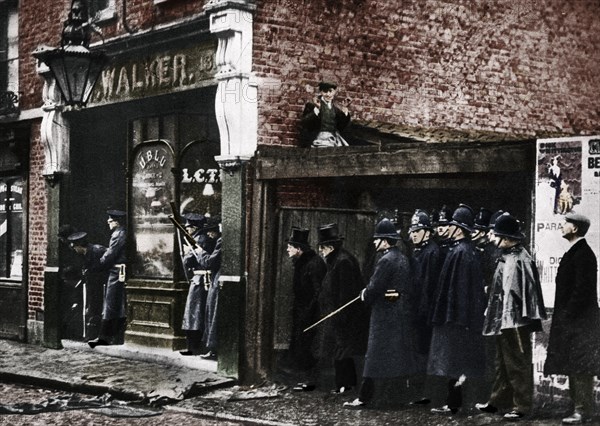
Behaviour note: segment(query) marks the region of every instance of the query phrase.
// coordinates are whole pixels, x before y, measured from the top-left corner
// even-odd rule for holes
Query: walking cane
[[[307,328],[302,331],[305,332],[311,329],[327,319],[335,315],[356,301],[361,299],[360,295],[354,299],[350,301],[336,310],[327,315],[318,321]]]

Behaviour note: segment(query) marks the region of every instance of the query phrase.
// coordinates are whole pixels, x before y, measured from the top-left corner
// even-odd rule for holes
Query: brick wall
[[[355,118],[416,126],[493,131],[529,136],[587,134],[597,131],[600,121],[597,100],[600,94],[600,4],[596,1],[579,0],[570,2],[560,0],[534,1],[502,0],[426,0],[417,2],[380,0],[267,0],[260,2],[255,19],[254,48],[254,68],[260,81],[259,128],[259,144],[297,145],[298,122],[304,103],[312,98],[314,85],[321,79],[334,80],[340,84],[339,101],[350,106]]]
[[[47,209],[45,181],[42,175],[44,160],[44,151],[40,136],[40,122],[33,124],[31,130],[32,135],[30,157],[29,192],[28,240],[29,262],[28,318],[34,320],[36,311],[43,310],[44,270],[46,263],[47,231],[46,223]]]

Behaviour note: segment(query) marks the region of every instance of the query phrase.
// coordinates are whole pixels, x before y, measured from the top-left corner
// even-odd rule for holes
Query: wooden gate
[[[291,330],[293,296],[292,285],[293,269],[291,260],[287,257],[286,248],[292,227],[302,227],[310,230],[309,241],[312,248],[317,249],[317,228],[322,225],[332,223],[337,223],[341,235],[344,239],[344,247],[358,258],[361,266],[366,265],[373,254],[372,238],[377,217],[374,211],[332,209],[303,209],[282,207],[279,212],[279,222],[277,252],[276,275],[274,333],[274,349],[283,350],[288,348]]]

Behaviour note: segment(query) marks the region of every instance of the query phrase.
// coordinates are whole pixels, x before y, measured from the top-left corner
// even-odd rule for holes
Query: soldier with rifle
[[[172,216],[168,216],[179,230],[183,268],[190,285],[188,292],[182,324],[182,329],[186,335],[187,348],[179,353],[184,356],[197,355],[201,354],[202,339],[205,322],[207,293],[210,282],[210,271],[201,268],[194,251],[204,246],[205,251],[213,249],[206,243],[210,243],[207,238],[203,227],[207,219],[202,215],[195,213],[188,213],[182,216],[185,222],[184,226]]]

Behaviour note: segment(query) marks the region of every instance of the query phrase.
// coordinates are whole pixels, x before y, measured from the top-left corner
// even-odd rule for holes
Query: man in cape
[[[498,407],[508,406],[512,409],[504,415],[504,420],[517,421],[530,413],[532,405],[533,388],[531,332],[542,331],[541,321],[546,318],[546,314],[538,271],[534,261],[522,244],[524,237],[520,230],[520,223],[510,213],[504,213],[494,223],[494,239],[497,246],[502,252],[491,285],[483,330],[484,336],[494,336],[496,349],[495,368],[495,379],[490,398],[486,404],[476,404],[476,408],[483,412],[494,413],[498,411]]]

